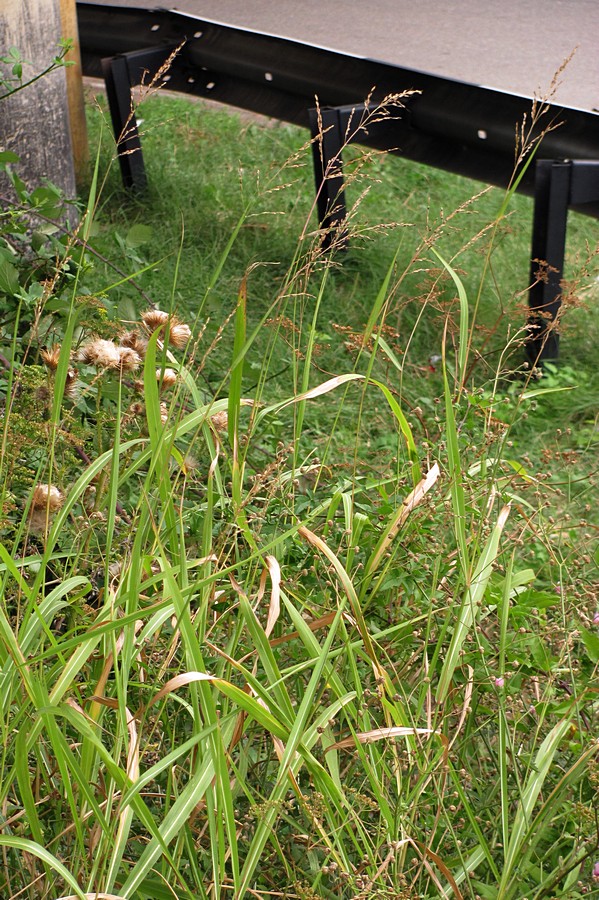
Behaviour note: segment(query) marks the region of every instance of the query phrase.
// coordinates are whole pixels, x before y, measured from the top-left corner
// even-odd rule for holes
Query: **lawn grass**
[[[283,123],[241,118],[237,113],[179,99],[157,96],[144,102],[141,117],[149,191],[139,202],[123,197],[117,166],[112,164],[96,225],[95,244],[131,273],[148,261],[163,263],[135,280],[156,302],[173,294],[178,307],[188,316],[220,317],[232,310],[243,274],[253,266],[247,315],[256,323],[276,296],[296,253],[298,236],[316,230],[312,164],[305,131]],[[417,318],[420,326],[410,341],[410,366],[415,370],[427,364],[431,351],[440,349],[444,317],[431,302],[431,285],[443,301],[449,278],[439,279],[439,260],[421,250],[423,241],[434,239],[440,252],[458,268],[468,295],[474,301],[481,290],[478,318],[481,328],[496,328],[489,352],[499,354],[509,327],[513,332],[523,326],[528,281],[532,200],[513,195],[504,221],[491,230],[505,196],[502,191],[395,157],[351,147],[346,152],[349,208],[357,204],[352,223],[352,240],[347,254],[338,255],[323,298],[323,335],[331,333],[330,323],[360,329],[366,321],[393,258],[399,252],[394,274],[398,284],[388,323],[399,332],[405,346]],[[588,310],[577,309],[564,318],[563,364],[586,368],[593,375],[593,305],[596,299],[596,266],[592,256],[598,235],[595,220],[571,213],[565,277]],[[217,284],[204,296],[224,246],[242,216],[246,216]],[[125,285],[111,292],[111,299],[130,312],[145,301]],[[95,99],[103,113],[91,111],[93,140],[106,113],[102,94]],[[104,166],[112,158],[110,133],[104,123]],[[339,342],[325,341],[335,360]],[[422,316],[422,304],[433,308]],[[494,251],[488,259],[490,237]],[[481,289],[481,276],[489,266]]]
[[[597,576],[596,268],[591,261],[563,321],[563,360],[537,380],[521,363],[532,202],[512,196],[509,217],[493,226],[505,195],[465,180],[354,147],[346,153],[352,214],[349,251],[328,257],[319,250],[309,146],[302,131],[159,95],[141,106],[149,193],[133,200],[122,193],[101,99],[89,108],[92,143],[101,147],[81,236],[93,249],[82,258],[72,245],[35,305],[21,299],[0,348],[8,364],[3,396],[0,657],[2,897],[199,898],[203,897],[579,898],[596,891],[597,667],[599,660]],[[567,278],[576,281],[597,242],[597,223],[572,215]]]
[[[321,265],[295,266],[293,286],[284,287],[298,247],[298,236],[316,230],[312,163],[306,133],[296,127],[180,99],[153,97],[143,104],[141,115],[149,191],[139,202],[123,196],[116,165],[111,166],[103,210],[97,219],[96,245],[129,274],[160,258],[165,262],[135,280],[159,306],[168,298],[187,319],[203,323],[207,344],[236,306],[239,284],[249,270],[247,311],[249,331],[266,321],[245,361],[244,386],[255,391],[264,354],[273,354],[268,386],[272,397],[285,396],[290,379],[295,378],[291,354],[303,353],[301,332],[312,311]],[[365,371],[365,358],[357,364],[351,348],[362,333],[390,267],[392,300],[385,313],[386,336],[402,371],[387,359],[383,371],[411,409],[432,402],[441,394],[440,370],[430,359],[440,357],[447,313],[454,317],[456,297],[452,281],[425,244],[430,241],[458,271],[476,314],[473,345],[481,355],[472,366],[472,380],[478,389],[496,391],[496,373],[509,335],[515,350],[503,361],[500,382],[509,395],[509,372],[522,364],[521,337],[526,318],[532,201],[518,194],[511,198],[505,219],[493,229],[505,192],[398,158],[351,147],[346,152],[349,208],[356,204],[349,251],[335,256],[323,289],[313,340],[311,383],[345,370]],[[593,219],[570,213],[565,278],[572,292],[561,327],[563,334],[559,372],[551,372],[545,384],[573,389],[546,395],[521,412],[500,417],[512,424],[511,443],[538,468],[549,455],[560,457],[592,446],[599,378],[596,365],[597,225]],[[389,446],[384,403],[371,408],[364,442],[371,460],[373,447],[387,453]],[[109,294],[120,318],[131,318],[146,300],[125,284]],[[219,353],[207,357],[202,377],[214,397],[225,383]],[[231,233],[246,215],[216,284],[207,289]],[[90,108],[93,135],[105,119],[105,102],[101,93]],[[353,430],[352,409],[336,422],[337,445],[352,445],[342,426],[346,414]],[[317,411],[313,434],[320,448],[329,428]],[[232,341],[232,326],[220,334],[225,360]],[[104,124],[104,166],[112,159],[110,136]],[[307,237],[299,250],[308,261],[315,241]]]

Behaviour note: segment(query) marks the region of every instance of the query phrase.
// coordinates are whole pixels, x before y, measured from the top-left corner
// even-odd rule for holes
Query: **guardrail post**
[[[539,160],[536,165],[534,196],[534,208],[531,262],[531,286],[529,296],[529,323],[531,330],[526,347],[527,356],[532,365],[558,359],[559,347],[559,337],[555,325],[561,303],[563,268],[564,264],[568,209],[570,198],[572,163],[552,160]]]
[[[101,59],[101,63],[115,139],[123,183],[125,187],[137,191],[142,191],[148,186],[140,139],[131,96],[131,83],[127,59],[125,55]]]
[[[313,140],[312,145],[319,223],[324,233],[322,243],[323,249],[328,249],[333,245],[338,249],[343,249],[347,243],[347,235],[345,225],[347,214],[345,196],[342,156],[342,131],[339,109],[326,107],[309,109],[310,128]]]

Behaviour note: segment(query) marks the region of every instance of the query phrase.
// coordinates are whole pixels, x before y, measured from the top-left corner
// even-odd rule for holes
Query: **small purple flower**
[[[599,861],[594,864],[592,872],[592,876],[594,879],[599,881]]]
[[[593,624],[595,625],[599,625],[599,611],[596,611],[593,618]]]
[[[495,678],[495,685],[498,689],[504,687],[505,682],[504,677],[500,676]]]

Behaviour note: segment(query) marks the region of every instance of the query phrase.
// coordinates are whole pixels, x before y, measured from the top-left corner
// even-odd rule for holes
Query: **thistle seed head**
[[[50,371],[56,371],[58,365],[61,348],[59,344],[55,344],[49,349],[43,349],[40,351],[40,355],[44,363]]]
[[[212,415],[209,420],[210,425],[217,434],[217,435],[226,433],[228,429],[228,414],[226,410],[222,410]]]
[[[177,382],[177,373],[171,368],[167,368],[163,370],[159,369],[156,370],[156,377],[159,383],[160,382],[163,389],[172,387]]]
[[[191,330],[187,324],[173,320],[170,327],[169,334],[169,341],[172,346],[178,349],[183,349],[187,344],[191,338]]]
[[[100,369],[127,371],[136,371],[141,363],[141,359],[136,351],[128,347],[116,345],[113,341],[102,339],[95,339],[79,349],[78,359],[82,362]]]
[[[151,333],[159,329],[159,337],[163,339],[168,326],[169,343],[174,347],[178,349],[183,349],[187,344],[191,337],[191,330],[189,326],[178,319],[178,318],[160,310],[149,310],[142,314],[142,321],[147,330]]]
[[[131,330],[122,334],[120,338],[120,346],[132,349],[141,357],[145,356],[148,342],[146,337],[135,330]]]
[[[156,329],[164,327],[169,320],[169,314],[161,310],[154,310],[150,309],[143,313],[141,317],[144,325],[150,333],[154,332]]]
[[[43,510],[48,509],[53,512],[61,508],[65,499],[59,488],[51,484],[37,484],[33,490],[31,504],[31,510]]]

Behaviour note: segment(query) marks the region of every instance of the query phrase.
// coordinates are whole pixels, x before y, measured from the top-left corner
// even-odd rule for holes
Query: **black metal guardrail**
[[[516,133],[525,117],[530,122],[532,99],[203,19],[170,10],[131,8],[77,1],[78,20],[84,75],[104,77],[125,186],[138,190],[146,185],[144,162],[131,101],[131,87],[156,77],[163,88],[204,97],[310,128],[315,138],[314,155],[319,214],[325,237],[342,227],[345,214],[341,151],[351,131],[351,140],[484,182],[506,187],[514,175]],[[527,350],[532,362],[558,357],[558,331],[551,327],[559,312],[568,212],[570,208],[599,218],[599,114],[549,104],[532,137],[537,136],[550,124],[558,126],[543,135],[535,164],[526,168],[517,189],[535,198],[531,261],[530,318],[532,327]],[[387,95],[415,91],[398,114],[358,127],[364,119],[365,101],[369,98],[370,110]],[[170,56],[168,70],[160,71]]]

